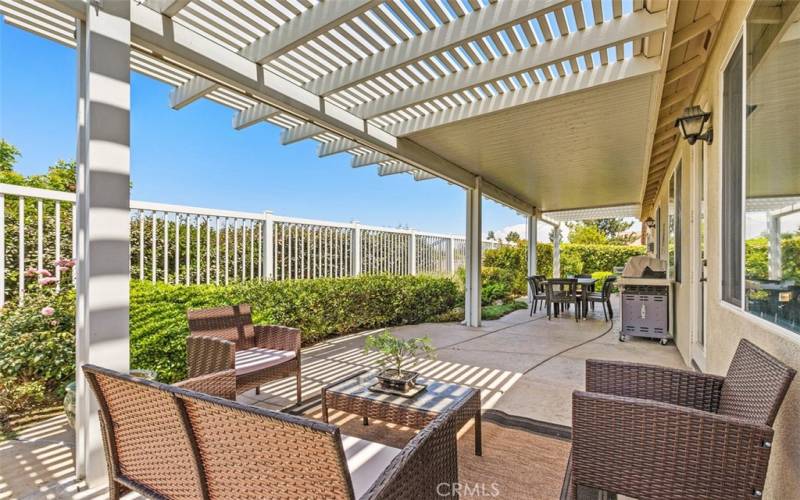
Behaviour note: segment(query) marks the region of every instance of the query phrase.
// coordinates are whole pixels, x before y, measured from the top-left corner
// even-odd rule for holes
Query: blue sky
[[[132,78],[131,174],[133,185],[132,197],[138,200],[247,211],[272,210],[275,214],[338,221],[358,220],[366,224],[391,226],[406,225],[419,230],[464,234],[465,195],[463,190],[440,180],[417,182],[407,175],[379,177],[374,167],[350,168],[350,155],[342,154],[321,159],[316,156],[317,143],[310,140],[281,147],[278,127],[262,124],[236,132],[231,126],[232,110],[206,100],[198,101],[176,112],[168,106],[169,86],[135,73]],[[72,50],[0,22],[0,136],[20,149],[23,154],[17,168],[25,174],[40,173],[58,159],[73,159],[75,151],[75,56]],[[484,200],[483,232],[523,223],[523,218],[513,211],[488,200]]]

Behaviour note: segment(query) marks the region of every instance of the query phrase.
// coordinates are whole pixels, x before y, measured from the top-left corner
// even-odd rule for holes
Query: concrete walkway
[[[674,345],[662,346],[653,341],[634,338],[623,344],[618,341],[619,321],[605,322],[601,311],[591,312],[588,320],[576,322],[570,313],[561,318],[549,320],[542,313],[530,317],[525,309],[495,321],[486,321],[481,328],[468,328],[455,323],[415,325],[393,328],[393,332],[405,338],[429,336],[437,350],[436,360],[417,360],[412,367],[428,377],[473,386],[482,389],[483,407],[554,424],[570,426],[572,390],[584,388],[584,360],[591,358],[631,361],[686,368]],[[23,430],[13,441],[0,442],[0,500],[8,498],[105,498],[105,490],[86,491],[73,475],[73,434],[61,415]],[[377,355],[363,351],[364,339],[371,331],[331,339],[304,349],[302,358],[304,399],[309,402],[319,397],[320,389],[325,384],[361,370],[377,366]],[[259,396],[252,391],[239,396],[241,402],[278,410],[294,404],[294,379],[264,385]]]

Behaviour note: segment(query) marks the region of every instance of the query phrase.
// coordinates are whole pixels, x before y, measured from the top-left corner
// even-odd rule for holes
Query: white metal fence
[[[179,284],[222,284],[249,279],[301,279],[351,276],[361,274],[452,274],[465,264],[465,241],[463,236],[430,233],[411,230],[295,218],[263,213],[240,212],[135,201],[131,200],[131,277],[143,280]],[[60,279],[55,261],[63,257],[75,257],[75,194],[13,185],[0,184],[0,302],[0,308],[8,300],[23,301],[27,287],[35,283],[35,277],[25,275],[28,269],[49,269]],[[484,241],[483,249],[496,246],[498,242]]]

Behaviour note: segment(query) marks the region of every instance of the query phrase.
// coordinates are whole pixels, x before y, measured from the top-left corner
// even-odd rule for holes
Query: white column
[[[481,323],[481,245],[482,241],[481,234],[481,180],[478,176],[475,183],[475,188],[467,189],[466,232],[466,266],[465,321],[467,326],[474,327],[479,327]]]
[[[772,215],[768,214],[767,226],[768,232],[768,275],[770,280],[782,280],[782,261],[781,238],[781,219],[780,215]]]
[[[560,223],[554,227],[553,255],[552,260],[553,278],[561,278],[560,263],[560,255],[561,233]]]
[[[86,22],[78,22],[78,108],[77,187],[77,232],[78,262],[76,330],[77,389],[76,414],[76,473],[79,478],[85,478],[91,488],[107,482],[105,461],[97,412],[97,402],[82,374],[80,366],[89,363],[124,372],[129,368],[129,216],[130,187],[129,182],[130,158],[130,2],[105,2],[99,7],[86,4]]]
[[[417,260],[416,232],[412,232],[409,236],[409,274],[416,276],[417,272],[416,266]]]
[[[447,241],[447,272],[449,276],[455,274],[455,243],[454,238],[450,237]]]
[[[537,274],[537,249],[538,227],[538,218],[534,215],[530,215],[526,217],[527,229],[528,252],[527,255],[527,272],[529,277]],[[532,293],[529,287],[528,292],[528,299],[530,303],[533,300]]]
[[[352,275],[357,276],[361,274],[362,268],[362,260],[361,249],[362,245],[361,230],[358,221],[353,221],[352,248],[351,252],[352,266]]]
[[[271,211],[265,211],[264,214],[263,224],[262,249],[263,254],[262,259],[262,275],[264,280],[272,280],[274,276],[274,217]]]

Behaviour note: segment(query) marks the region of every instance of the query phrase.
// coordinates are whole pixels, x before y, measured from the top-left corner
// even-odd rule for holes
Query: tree
[[[491,231],[488,231],[487,238],[489,240],[495,240],[496,238],[495,234],[493,230],[489,230]]]
[[[584,221],[569,223],[567,225],[570,229],[569,241],[572,243],[591,244],[617,244],[621,245],[633,243],[639,237],[634,233],[625,233],[633,226],[633,222],[627,222],[619,218],[607,218],[588,221]]]
[[[568,237],[569,242],[574,244],[597,245],[608,244],[608,240],[605,234],[594,225],[578,223],[570,226],[570,231]]]
[[[518,243],[521,239],[519,234],[518,233],[514,231],[510,231],[506,236],[506,241],[510,243]]]
[[[2,139],[0,139],[0,173],[4,173],[13,171],[13,167],[20,155],[19,151],[16,147]]]

